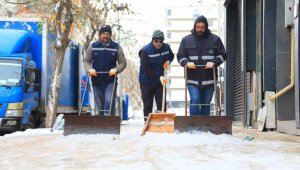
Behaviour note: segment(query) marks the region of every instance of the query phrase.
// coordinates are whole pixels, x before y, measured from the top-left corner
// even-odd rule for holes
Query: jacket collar
[[[107,47],[111,46],[112,40],[110,40],[106,43],[104,43],[99,40],[97,41],[98,45],[103,45],[101,46]]]

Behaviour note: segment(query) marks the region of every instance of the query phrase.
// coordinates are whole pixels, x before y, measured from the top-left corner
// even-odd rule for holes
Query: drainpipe
[[[295,72],[294,67],[295,63],[294,54],[295,56],[294,47],[295,49],[294,40],[294,30],[292,27],[291,32],[291,73],[290,80],[291,78],[290,84],[280,91],[274,95],[273,95],[268,98],[272,101],[276,101],[274,100],[276,99],[287,92],[288,91],[294,87],[295,83]]]

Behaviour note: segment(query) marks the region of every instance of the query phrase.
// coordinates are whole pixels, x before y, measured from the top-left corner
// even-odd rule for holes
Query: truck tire
[[[36,126],[36,124],[34,116],[31,114],[29,117],[28,123],[24,126],[23,126],[22,130],[30,129],[34,129]]]
[[[41,123],[42,119],[40,112],[36,111],[35,110],[32,114],[34,118],[34,123],[35,121],[34,126],[35,124],[34,128],[39,128]]]

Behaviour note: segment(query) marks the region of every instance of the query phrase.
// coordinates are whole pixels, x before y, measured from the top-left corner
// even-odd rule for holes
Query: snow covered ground
[[[0,137],[0,169],[123,169],[185,169],[278,169],[300,169],[300,137],[287,135],[274,132],[259,133],[254,130],[246,130],[236,127],[233,128],[234,132],[233,136],[227,135],[214,135],[210,133],[201,133],[201,132],[177,134],[160,134],[148,133],[141,138],[140,134],[144,124],[139,121],[130,121],[123,124],[120,136],[112,135],[72,135],[64,137],[61,131],[50,132],[50,129],[42,129],[28,130],[24,132],[18,132]],[[249,135],[253,136],[255,140],[249,141],[243,141],[243,138]]]

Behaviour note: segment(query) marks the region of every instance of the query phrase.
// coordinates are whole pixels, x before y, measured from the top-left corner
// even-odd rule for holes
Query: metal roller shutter
[[[242,49],[241,42],[241,38],[242,34],[241,32],[242,12],[242,5],[241,0],[237,0],[235,4],[234,5],[234,64],[233,85],[233,104],[234,120],[236,121],[240,121],[242,120],[243,108],[243,81],[241,67],[241,47]]]

